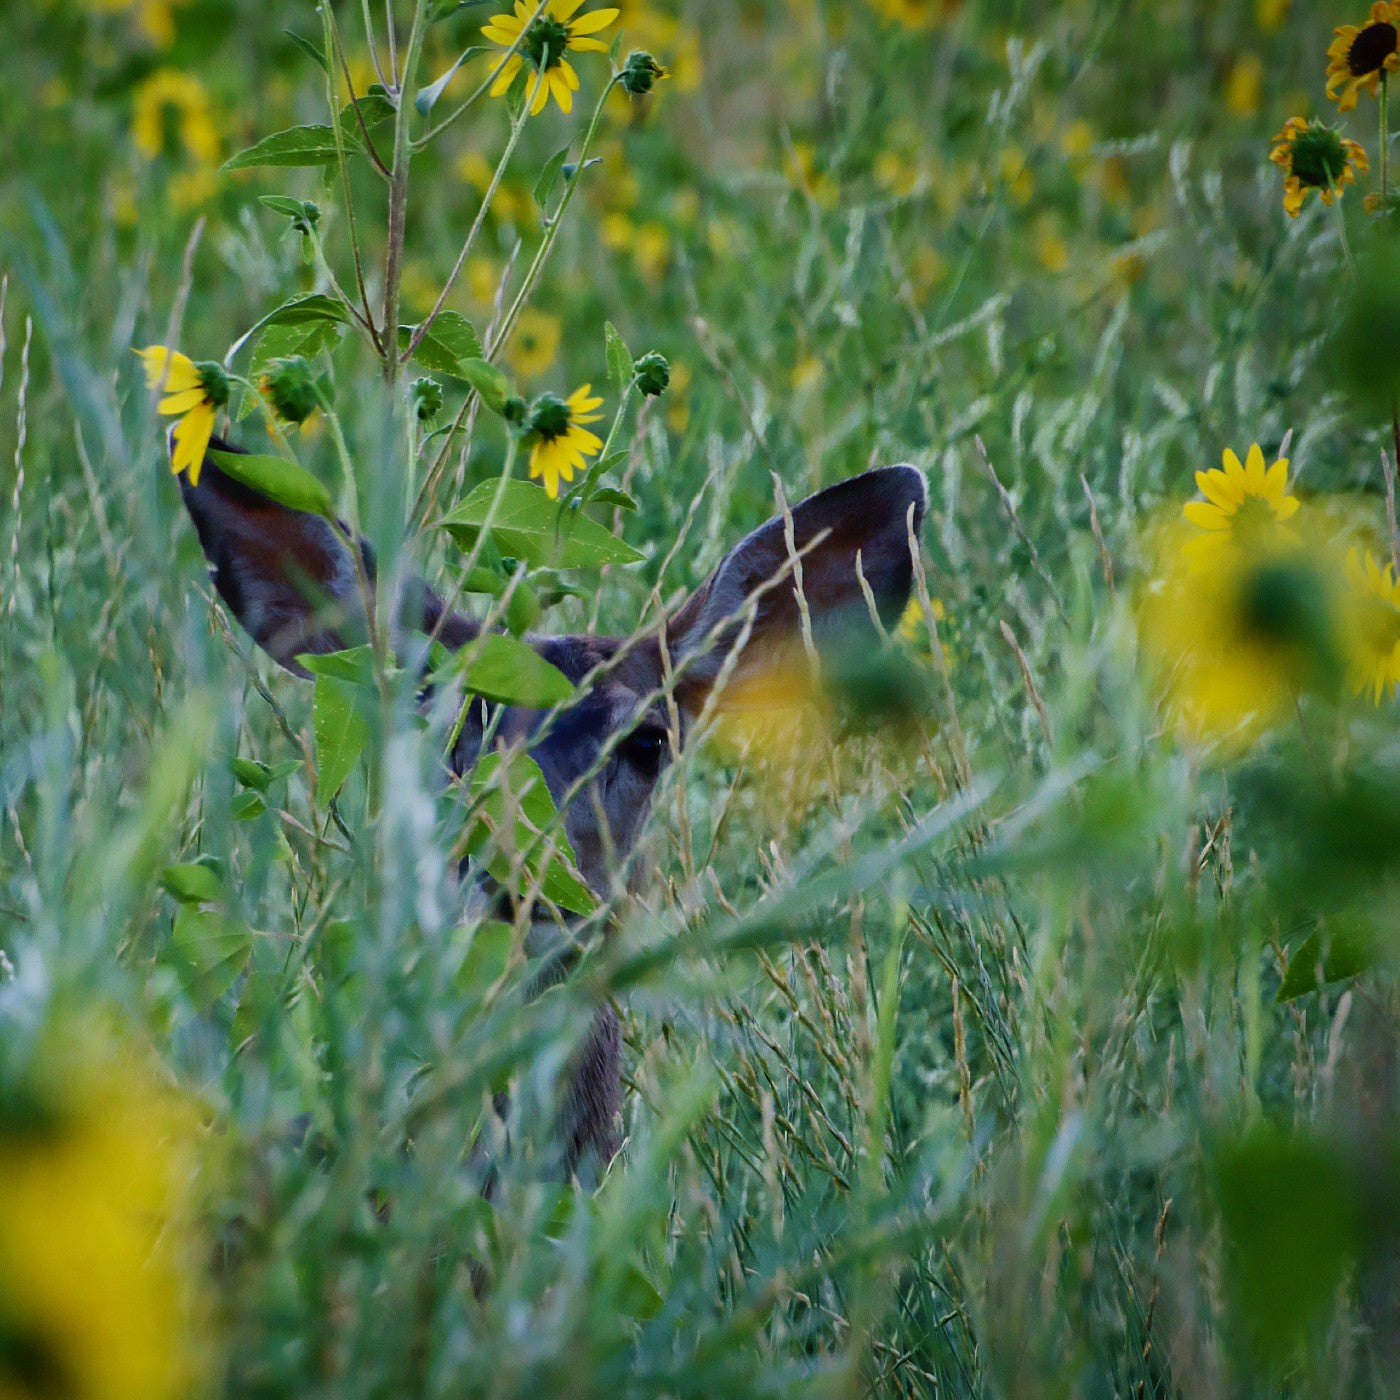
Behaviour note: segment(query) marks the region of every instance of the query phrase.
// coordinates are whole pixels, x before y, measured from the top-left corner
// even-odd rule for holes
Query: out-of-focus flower
[[[511,367],[520,378],[531,378],[544,374],[555,364],[562,342],[563,325],[559,317],[537,308],[527,307],[522,312],[507,346],[506,357]]]
[[[1236,115],[1247,118],[1257,115],[1260,107],[1264,69],[1263,61],[1257,53],[1242,53],[1236,60],[1226,78],[1224,90],[1224,101],[1226,108]]]
[[[1326,541],[1246,547],[1230,544],[1218,550],[1205,570],[1191,556],[1192,527],[1181,521],[1161,527],[1148,547],[1154,566],[1137,608],[1140,634],[1169,711],[1183,737],[1227,753],[1241,750],[1268,728],[1290,716],[1305,693],[1335,694],[1343,671],[1344,604],[1336,586],[1342,572]]]
[[[1281,28],[1287,18],[1291,5],[1291,0],[1256,0],[1255,12],[1256,22],[1262,31],[1273,32]]]
[[[1326,92],[1338,105],[1339,111],[1345,112],[1353,109],[1363,88],[1373,96],[1377,95],[1382,74],[1400,72],[1400,4],[1387,0],[1375,0],[1365,24],[1338,27],[1328,53]]]
[[[638,48],[656,55],[666,68],[670,87],[683,94],[693,93],[699,89],[703,76],[703,64],[699,36],[694,26],[660,9],[650,0],[621,0],[619,27]]]
[[[211,166],[219,160],[220,145],[207,92],[194,75],[172,68],[162,68],[156,70],[136,88],[133,98],[132,139],[139,152],[148,159],[154,159],[166,151],[168,114],[173,120],[173,128],[181,145],[192,159]]]
[[[203,462],[218,411],[229,401],[229,383],[222,366],[214,362],[194,362],[181,353],[157,344],[136,352],[143,361],[148,388],[163,392],[156,409],[160,414],[179,418],[173,430],[172,470],[177,475],[188,469],[190,485],[197,486]]]
[[[1335,196],[1340,197],[1344,186],[1354,182],[1356,172],[1369,170],[1369,162],[1363,147],[1320,121],[1305,122],[1302,118],[1292,117],[1275,137],[1269,159],[1285,171],[1284,206],[1290,217],[1297,217],[1308,190],[1317,189],[1324,204],[1331,205]]]
[[[1357,695],[1369,692],[1376,705],[1400,682],[1400,583],[1391,564],[1382,566],[1370,551],[1352,547],[1345,558],[1346,576],[1353,593],[1348,651],[1351,686]]]
[[[572,110],[573,93],[580,88],[577,73],[565,56],[567,51],[607,52],[608,46],[593,36],[613,23],[619,13],[616,8],[604,8],[574,17],[584,0],[550,0],[544,13],[532,21],[533,6],[527,6],[524,0],[516,0],[513,15],[495,15],[482,29],[483,37],[507,50],[519,43],[519,50],[511,56],[490,91],[493,98],[506,93],[527,60],[539,78],[532,87],[531,116],[540,114],[552,94],[563,113]]]
[[[1034,180],[1026,153],[1018,146],[1010,145],[1003,148],[999,154],[998,165],[1001,178],[1013,202],[1021,206],[1029,203],[1034,193]]]
[[[184,0],[87,0],[87,7],[97,13],[115,14],[128,13],[134,18],[139,29],[152,45],[158,48],[167,48],[174,39],[175,33],[173,10],[175,3],[184,3]]]
[[[885,20],[911,31],[927,30],[951,17],[960,7],[960,0],[870,0],[871,8]]]
[[[0,1072],[0,1348],[0,1397],[23,1400],[59,1395],[77,1400],[172,1400],[190,1394],[206,1370],[207,1335],[197,1283],[197,1251],[191,1226],[194,1123],[187,1109],[135,1060],[73,1036],[70,1026],[61,1041],[47,1046],[35,1070],[10,1065]]]
[[[528,433],[530,444],[529,475],[532,479],[543,478],[544,488],[551,499],[558,499],[560,481],[571,482],[576,471],[585,468],[587,457],[596,456],[603,446],[601,439],[584,425],[598,421],[601,416],[593,411],[602,405],[603,399],[591,395],[591,385],[583,385],[565,400],[548,393],[540,396],[531,407],[528,422]]]
[[[1058,221],[1054,215],[1048,213],[1037,217],[1034,228],[1034,247],[1037,260],[1045,271],[1054,274],[1063,273],[1070,265],[1069,247],[1061,233]]]

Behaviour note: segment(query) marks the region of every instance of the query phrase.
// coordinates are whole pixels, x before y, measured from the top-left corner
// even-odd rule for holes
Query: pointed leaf
[[[613,324],[609,321],[605,325],[605,338],[606,360],[609,377],[620,396],[632,381],[634,360],[624,340]]]
[[[360,685],[323,673],[316,678],[313,697],[313,718],[316,744],[317,766],[316,801],[325,807],[342,786],[369,741],[369,725],[362,708],[364,691]]]
[[[178,969],[192,992],[204,1007],[211,1005],[228,991],[248,962],[252,948],[252,933],[240,920],[216,911],[202,910],[186,904],[176,915],[172,933],[172,953]]]
[[[460,677],[469,691],[499,703],[536,708],[547,708],[567,700],[575,691],[567,677],[526,643],[506,634],[489,633],[453,655],[449,670]]]
[[[223,169],[230,170],[257,167],[293,167],[322,166],[335,163],[337,159],[336,135],[332,127],[324,125],[305,125],[291,128],[269,135],[225,162]]]
[[[334,518],[333,503],[325,487],[310,471],[287,459],[269,455],[238,453],[210,449],[208,456],[228,476],[280,504],[328,518]]]
[[[466,363],[482,358],[483,348],[471,322],[458,311],[445,310],[436,317],[414,350],[414,357],[423,367],[462,378],[468,378],[465,368]],[[417,328],[412,326],[399,326],[399,346],[406,350]]]

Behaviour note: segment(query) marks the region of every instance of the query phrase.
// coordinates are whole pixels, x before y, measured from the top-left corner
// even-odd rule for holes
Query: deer
[[[903,464],[873,469],[819,491],[773,517],[735,544],[690,596],[637,636],[526,636],[527,644],[575,685],[591,682],[546,721],[546,712],[513,706],[491,719],[492,736],[522,745],[540,767],[584,881],[600,899],[639,838],[661,776],[723,685],[739,686],[777,661],[798,657],[816,668],[838,638],[842,646],[878,644],[911,597],[918,539],[928,500],[926,480],[914,466]],[[374,575],[374,554],[362,539],[358,561],[351,552],[352,533],[319,516],[281,505],[236,481],[206,458],[195,486],[181,475],[180,491],[208,563],[215,591],[242,628],[280,667],[305,678],[299,656],[325,654],[353,645],[365,633],[365,581]],[[566,1177],[588,1163],[601,1170],[617,1152],[622,1098],[622,1025],[612,1001],[604,1000],[565,1074],[554,1132]],[[454,652],[481,637],[482,625],[452,608],[434,589],[415,577],[401,592],[407,602],[401,628],[434,637]],[[487,736],[486,706],[472,702],[445,763],[452,777],[470,774]],[[216,438],[210,446],[226,452],[241,450]]]

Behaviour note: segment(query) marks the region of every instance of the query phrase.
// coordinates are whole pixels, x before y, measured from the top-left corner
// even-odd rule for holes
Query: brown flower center
[[[1387,58],[1395,54],[1400,46],[1400,33],[1395,25],[1387,22],[1376,22],[1367,25],[1361,30],[1352,44],[1347,56],[1350,73],[1356,77],[1362,77],[1381,71]]]

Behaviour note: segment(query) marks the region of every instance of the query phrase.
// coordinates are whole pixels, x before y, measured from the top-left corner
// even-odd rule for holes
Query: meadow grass
[[[75,1163],[107,1080],[179,1104],[180,1127],[132,1113],[157,1159],[178,1139],[178,1287],[138,1308],[127,1241],[103,1292],[104,1240],[67,1196],[104,1172],[49,1170],[48,1229],[22,1235],[0,1206],[0,1395],[1371,1395],[1396,1391],[1397,1094],[1392,950],[1400,765],[1390,709],[1308,696],[1247,743],[1211,748],[1177,728],[1136,623],[1158,522],[1175,517],[1226,447],[1287,456],[1304,508],[1383,521],[1391,416],[1332,368],[1337,323],[1385,302],[1394,258],[1368,283],[1370,182],[1289,219],[1268,141],[1290,115],[1335,113],[1322,92],[1330,27],[1366,16],[1295,4],[629,1],[613,30],[670,70],[647,97],[608,97],[586,168],[536,184],[567,142],[574,161],[611,59],[582,53],[578,105],[528,118],[446,306],[488,333],[545,237],[554,247],[498,365],[526,400],[590,383],[617,410],[604,327],[671,362],[668,391],[630,404],[607,481],[636,501],[596,516],[646,557],[639,564],[529,577],[540,631],[627,631],[688,591],[776,504],[882,463],[914,462],[931,485],[917,612],[903,646],[917,700],[866,685],[856,703],[886,720],[771,754],[700,742],[667,770],[612,927],[566,982],[537,998],[521,942],[465,916],[453,876],[465,819],[440,757],[454,715],[385,670],[340,796],[326,801],[312,687],[264,659],[214,596],[132,348],[165,343],[210,361],[288,298],[353,286],[347,186],[375,312],[384,298],[387,183],[371,168],[220,168],[272,131],[326,120],[322,16],[290,0],[63,0],[5,11],[0,398],[0,1164],[38,1160],[66,1130]],[[436,372],[444,406],[420,425],[407,383],[348,328],[269,346],[307,354],[345,433],[360,521],[388,565],[404,556],[449,593],[464,560],[438,519],[505,465],[512,433],[457,374]],[[512,130],[509,100],[485,98],[413,159],[396,321],[421,325],[454,263]],[[599,1179],[562,1184],[543,1169],[557,1083],[600,996],[624,1014],[624,1148]],[[475,42],[490,5],[452,10],[424,31],[424,83]],[[290,445],[344,503],[344,469],[325,417]],[[50,1324],[13,1250],[31,1237],[63,1263]],[[359,6],[334,11],[359,96],[376,80]],[[1228,654],[1230,626],[1192,586],[1187,629]],[[477,1136],[499,1151],[498,1090],[510,1090],[510,1143],[486,1198]],[[449,113],[486,72],[473,56],[419,126]],[[316,202],[315,241],[260,195]],[[1343,123],[1379,166],[1371,96]],[[260,453],[280,450],[254,411],[230,435]],[[1395,373],[1384,335],[1359,379]],[[389,55],[381,6],[368,6],[381,64]],[[400,59],[415,5],[393,4]],[[142,1372],[142,1348],[192,1359]],[[121,1363],[97,1317],[123,1318]],[[388,162],[394,119],[370,133]]]

